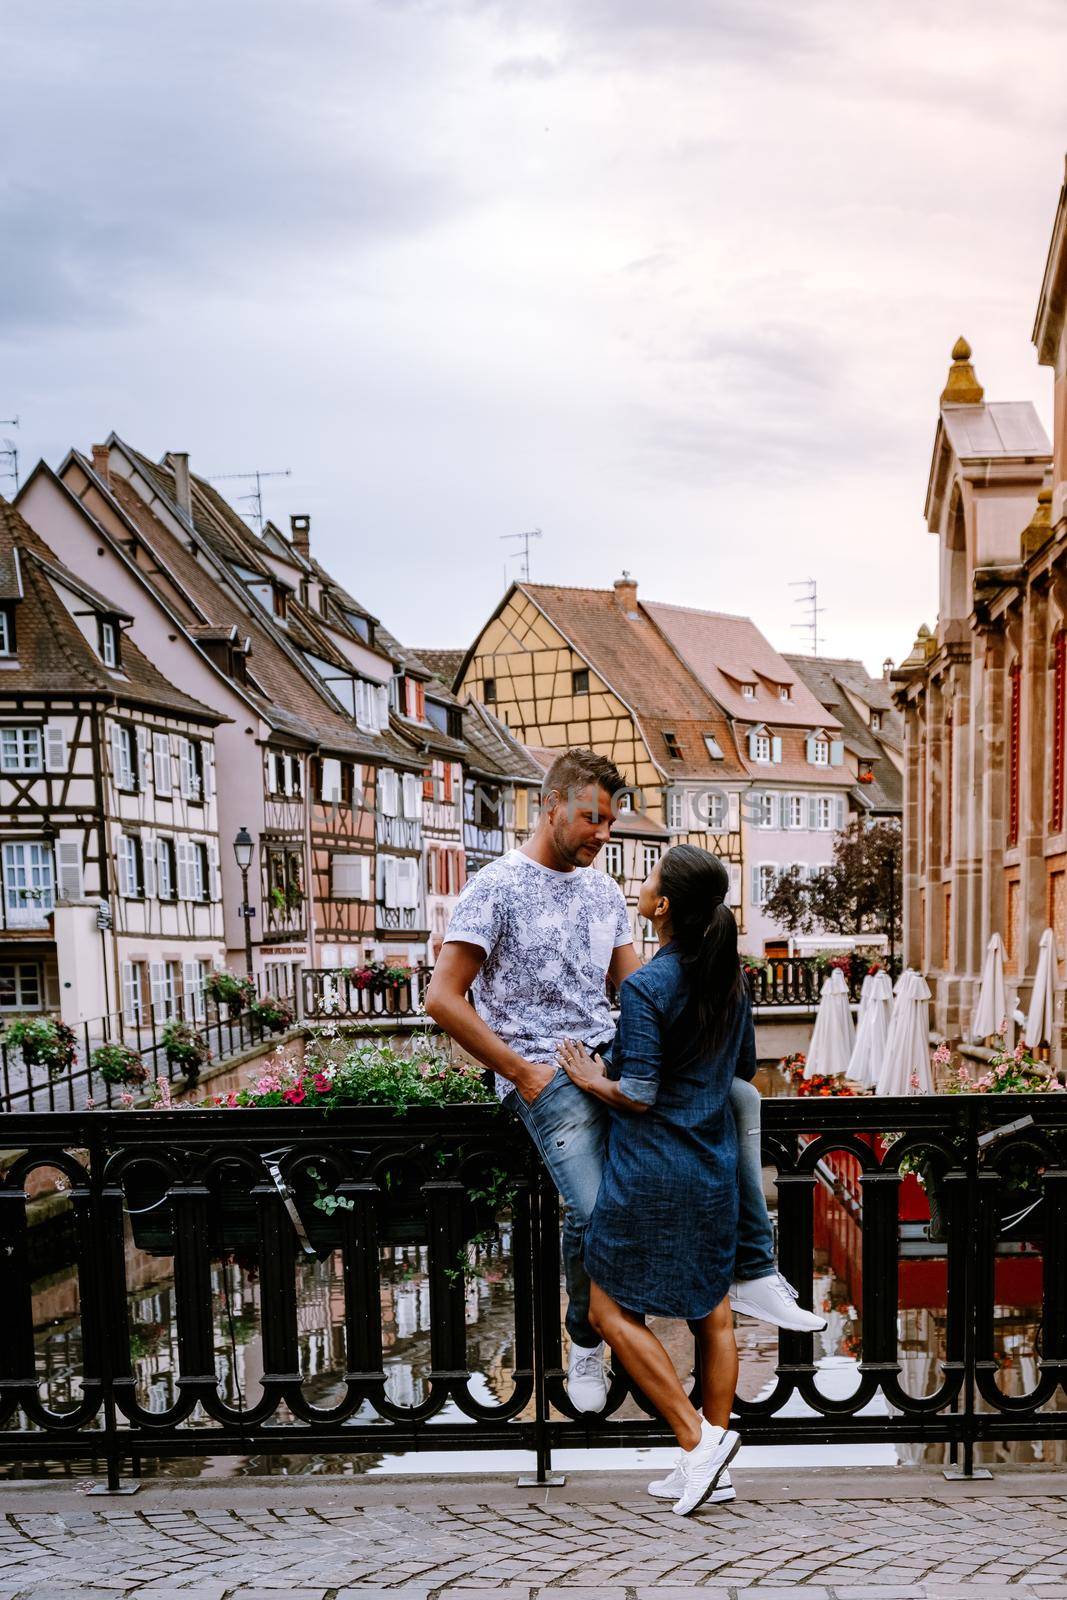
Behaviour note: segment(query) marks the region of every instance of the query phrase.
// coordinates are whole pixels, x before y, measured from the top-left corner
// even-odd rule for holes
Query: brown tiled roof
[[[125,633],[120,646],[121,670],[106,668],[52,587],[54,580],[70,587],[91,609],[110,616],[123,617],[128,614],[66,569],[13,505],[0,497],[0,563],[14,571],[16,549],[22,577],[22,597],[16,611],[17,664],[0,676],[0,692],[90,695],[124,704],[149,705],[192,720],[213,725],[227,719],[171,685]]]
[[[467,762],[469,770],[479,775],[495,778],[506,778],[540,785],[544,770],[528,747],[517,741],[503,723],[484,705],[469,696],[464,706],[464,735],[470,753]]]
[[[749,618],[654,602],[642,602],[642,607],[712,697],[731,717],[753,726],[763,722],[779,727],[834,728],[835,724],[783,656],[776,651]],[[755,684],[755,698],[745,698],[740,687],[744,683]],[[777,686],[788,685],[791,697],[783,702]]]
[[[518,586],[544,613],[636,715],[654,759],[667,775],[683,777],[739,776],[744,773],[722,712],[694,674],[686,667],[641,606],[635,617],[625,614],[612,591],[524,583]],[[668,759],[662,735],[664,730],[674,731],[677,723],[686,729],[681,763]],[[714,735],[724,753],[724,761],[712,760],[703,744],[703,733]]]
[[[248,662],[249,684],[234,686],[247,695],[269,726],[302,742],[373,761],[394,760],[400,765],[415,768],[420,764],[399,737],[386,733],[379,736],[364,734],[294,662],[268,622],[257,617],[216,573],[163,524],[133,487],[115,472],[111,473],[109,491],[156,562],[168,576],[185,604],[184,619],[189,627],[205,626],[226,631],[236,625],[240,638],[252,641]],[[172,475],[156,467],[153,482],[168,499],[173,495]],[[81,468],[92,473],[92,463],[79,455]],[[139,463],[146,459],[129,452]]]
[[[417,652],[418,657],[438,680],[450,689],[454,689],[459,672],[464,660],[465,652],[461,649],[426,649],[419,647]]]
[[[871,762],[871,781],[855,785],[858,802],[866,809],[881,812],[901,812],[903,797],[903,776],[885,749],[903,750],[902,715],[890,704],[888,687],[882,680],[870,678],[861,660],[793,655],[787,658],[820,701],[833,711],[840,723],[845,744],[859,759]],[[845,692],[847,687],[858,700],[882,713],[883,727],[875,733],[858,712]]]

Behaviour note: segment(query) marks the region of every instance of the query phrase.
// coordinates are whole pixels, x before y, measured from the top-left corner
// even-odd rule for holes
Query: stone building
[[[912,651],[893,677],[905,721],[905,949],[907,961],[927,974],[934,996],[933,1025],[947,1037],[969,1036],[986,942],[995,931],[1004,941],[1008,1014],[1030,999],[1042,931],[1053,927],[1059,952],[1057,1017],[1062,1018],[1063,961],[1067,953],[1067,843],[1064,807],[1065,714],[1067,675],[1067,195],[1062,192],[1033,335],[1041,364],[1054,368],[1056,437],[1051,445],[1031,404],[987,402],[964,339],[957,342],[939,410],[926,503],[927,524],[940,545],[940,599],[936,629],[921,628]],[[1052,1052],[1062,1060],[1062,1022],[1058,1021]]]

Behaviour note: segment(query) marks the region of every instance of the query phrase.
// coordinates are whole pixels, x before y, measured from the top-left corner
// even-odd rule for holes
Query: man
[[[470,1055],[495,1072],[498,1095],[520,1117],[537,1146],[564,1202],[563,1259],[568,1295],[568,1393],[577,1411],[602,1410],[608,1396],[603,1347],[589,1324],[589,1282],[582,1260],[584,1234],[600,1184],[609,1115],[601,1102],[579,1090],[556,1065],[556,1049],[565,1038],[577,1040],[591,1052],[606,1050],[614,1035],[605,979],[617,987],[639,966],[622,889],[605,874],[589,869],[610,835],[616,797],[627,787],[615,765],[591,751],[575,749],[558,756],[542,783],[542,809],[534,832],[524,846],[485,866],[468,884],[455,907],[426,997],[426,1011]],[[795,1293],[775,1269],[770,1221],[763,1196],[759,1151],[758,1094],[749,1085],[737,1085],[756,1099],[755,1141],[751,1099],[737,1112],[742,1180],[737,1272],[730,1298],[741,1311],[790,1328],[814,1331],[826,1322],[797,1306]]]

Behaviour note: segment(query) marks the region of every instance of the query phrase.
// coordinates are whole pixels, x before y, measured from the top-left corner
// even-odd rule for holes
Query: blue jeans
[[[584,1347],[594,1347],[600,1340],[589,1324],[589,1279],[583,1263],[584,1233],[597,1199],[603,1165],[610,1114],[602,1102],[578,1089],[560,1068],[532,1104],[527,1104],[513,1089],[503,1102],[518,1115],[537,1146],[563,1202],[562,1257],[568,1300],[566,1328],[572,1342]],[[735,1276],[743,1282],[775,1273],[772,1229],[763,1190],[760,1150],[760,1094],[751,1083],[735,1077],[729,1097],[737,1128],[740,1201]]]

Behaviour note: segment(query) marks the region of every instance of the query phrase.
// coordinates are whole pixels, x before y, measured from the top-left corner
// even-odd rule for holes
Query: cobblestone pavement
[[[949,1485],[931,1474],[899,1472],[894,1477],[812,1473],[784,1482],[761,1472],[740,1480],[738,1501],[683,1521],[644,1494],[644,1478],[574,1479],[563,1489],[519,1491],[513,1481],[301,1479],[148,1485],[134,1498],[89,1500],[72,1485],[0,1484],[0,1600],[65,1600],[66,1595],[220,1600],[372,1600],[389,1592],[400,1600],[472,1600],[499,1589],[523,1600],[548,1600],[548,1591],[562,1590],[567,1600],[696,1600],[699,1593],[760,1600],[967,1600],[1004,1594],[1016,1600],[1067,1600],[1067,1476],[1005,1473],[994,1485]]]

